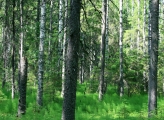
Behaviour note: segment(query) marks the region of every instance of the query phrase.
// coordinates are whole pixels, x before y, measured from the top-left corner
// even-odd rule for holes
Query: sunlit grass
[[[76,120],[148,120],[147,117],[147,102],[148,98],[147,95],[134,95],[130,97],[125,96],[121,98],[114,92],[116,92],[113,87],[109,87],[107,92],[104,96],[103,100],[101,101],[98,100],[98,93],[89,92],[86,88],[86,84],[81,84],[83,85],[78,85],[77,91],[76,108]],[[62,99],[60,96],[60,92],[56,91],[54,98],[54,100],[51,100],[48,96],[50,95],[45,95],[44,98],[44,105],[41,109],[37,107],[36,102],[36,88],[34,89],[30,88],[32,89],[28,89],[27,94],[27,106],[26,115],[23,116],[19,118],[16,117],[18,104],[18,100],[17,96],[14,100],[11,100],[11,99],[9,91],[0,91],[0,120],[54,120],[59,120],[61,119],[62,107]],[[159,98],[158,101],[158,115],[154,116],[151,120],[163,120],[164,118],[164,103],[163,98]]]

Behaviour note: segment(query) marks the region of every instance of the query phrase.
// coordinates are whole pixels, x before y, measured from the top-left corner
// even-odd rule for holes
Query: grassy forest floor
[[[116,92],[115,88],[111,87],[109,87],[105,96],[104,97],[103,101],[98,101],[98,95],[97,93],[93,93],[86,89],[86,82],[85,84],[79,85],[78,86],[77,92],[76,109],[76,120],[147,120],[147,101],[148,99],[147,95],[134,95],[131,97],[124,96],[123,98],[119,98],[115,92]],[[16,116],[18,100],[18,95],[13,101],[11,98],[10,92],[5,90],[0,90],[0,120],[59,120],[61,119],[62,107],[62,99],[59,92],[56,92],[56,93],[53,100],[49,97],[45,95],[44,98],[44,105],[42,109],[37,108],[36,101],[36,89],[28,89],[27,87],[27,106],[26,115],[22,116],[23,117],[17,118]],[[158,101],[158,115],[151,119],[152,120],[164,120],[164,98],[159,98]]]

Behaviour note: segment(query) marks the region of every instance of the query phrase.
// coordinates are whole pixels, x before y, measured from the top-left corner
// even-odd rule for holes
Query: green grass
[[[116,92],[113,87],[109,87],[107,92],[103,99],[103,101],[99,101],[98,98],[98,94],[89,92],[86,89],[86,84],[82,84],[84,85],[78,85],[77,91],[76,108],[76,120],[148,120],[147,117],[147,95],[134,95],[131,97],[124,96],[123,98],[118,97],[115,93]],[[40,109],[37,107],[36,102],[36,90],[31,88],[27,90],[27,106],[26,115],[23,116],[19,118],[16,117],[17,109],[18,104],[17,106],[18,97],[11,101],[10,92],[8,91],[0,90],[0,120],[59,120],[61,119],[62,107],[62,98],[60,98],[60,92],[56,92],[54,99],[55,100],[51,100],[49,96],[51,96],[46,94],[44,97],[44,106]],[[158,101],[158,115],[154,116],[151,120],[164,120],[164,103],[163,98],[159,98]]]

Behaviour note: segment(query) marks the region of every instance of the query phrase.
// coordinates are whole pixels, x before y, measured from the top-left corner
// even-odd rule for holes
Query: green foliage
[[[123,120],[127,119],[128,120],[148,120],[147,115],[147,95],[135,95],[131,97],[123,96],[125,97],[121,98],[117,95],[115,93],[115,87],[109,86],[111,87],[108,87],[107,93],[104,97],[103,101],[99,101],[98,99],[98,95],[97,93],[93,93],[85,92],[86,90],[86,84],[78,84],[77,92],[76,109],[76,118],[77,120],[81,120],[85,119],[88,120]],[[24,120],[30,120],[28,119],[35,120],[57,120],[61,119],[62,107],[62,98],[60,98],[60,93],[56,93],[55,99],[51,102],[46,96],[44,99],[45,103],[43,107],[42,108],[38,108],[35,101],[35,94],[31,93],[33,94],[27,94],[27,106],[26,115],[22,116],[19,118],[16,117],[17,105],[17,98],[13,100],[12,100],[7,97],[7,99],[0,102],[0,119],[5,120],[13,119]],[[163,112],[163,98],[160,98],[158,104],[159,106],[158,111],[158,115],[153,115],[155,116],[149,120],[163,120],[164,117]],[[5,96],[6,92],[1,91]],[[28,89],[28,93],[32,92],[30,91],[32,90]],[[34,89],[33,87],[33,91],[37,91]]]
[[[146,78],[148,75],[148,61],[147,48],[145,48],[146,52],[144,54],[143,33],[143,21],[144,23],[143,1],[140,1],[140,14],[138,15],[137,1],[135,1],[132,7],[132,1],[126,0],[124,1],[123,14],[123,23],[124,37],[123,35],[124,58],[123,62],[124,66],[124,78],[128,84],[129,90],[126,88],[124,97],[120,99],[116,93],[116,84],[112,84],[119,80],[119,45],[118,41],[119,35],[119,12],[117,8],[119,5],[119,1],[109,2],[109,43],[108,47],[109,51],[106,53],[105,80],[108,82],[109,88],[102,102],[98,101],[97,89],[98,90],[100,68],[98,67],[99,60],[101,33],[101,0],[96,1],[92,0],[95,6],[90,2],[86,0],[82,0],[83,8],[81,11],[81,35],[80,44],[79,61],[84,61],[85,83],[81,85],[78,84],[77,92],[76,111],[76,119],[79,120],[113,120],[147,120],[147,95],[141,95],[143,84],[143,72],[146,72]],[[52,18],[53,20],[52,33],[48,30],[50,25],[50,1],[47,2],[46,21],[46,27],[45,54],[44,59],[45,57],[44,82],[44,104],[43,108],[39,108],[36,104],[37,73],[38,49],[38,39],[36,35],[37,25],[36,19],[37,9],[37,1],[29,1],[31,0],[25,2],[24,7],[24,17],[28,19],[24,19],[24,51],[29,63],[28,71],[27,96],[27,108],[26,115],[16,119],[17,104],[18,98],[11,100],[10,93],[11,91],[5,89],[0,91],[0,119],[5,120],[19,119],[26,120],[58,120],[61,118],[62,108],[62,98],[60,98],[61,84],[61,68],[60,57],[58,49],[58,38],[59,34],[58,29],[58,1],[54,1],[54,7]],[[162,88],[164,76],[164,56],[163,25],[162,18],[159,25],[161,39],[159,46],[158,79],[159,106],[158,110],[159,114],[154,116],[151,120],[164,120],[163,109],[163,88]],[[5,10],[4,6],[5,1],[0,0],[0,3],[3,3],[0,12],[0,28],[4,27]],[[15,22],[16,28],[16,39],[19,40],[19,9],[17,9]],[[146,13],[145,24],[146,45],[147,45],[148,27],[148,16]],[[140,49],[138,50],[136,46],[138,30],[140,33],[140,44],[139,42]],[[12,20],[12,8],[10,4],[9,16],[10,14],[9,20]],[[2,33],[4,28],[0,30],[0,43],[2,43]],[[3,64],[1,61],[0,66],[0,72],[3,72]],[[3,53],[3,44],[0,47],[0,53]],[[16,51],[18,52],[19,41],[16,45]],[[6,85],[10,88],[11,84],[9,81]],[[49,40],[51,44],[51,52],[49,49]],[[92,71],[89,69],[92,61]],[[12,33],[12,22],[10,22],[11,31]],[[18,61],[18,54],[16,57],[16,64]],[[48,37],[51,33],[51,39]],[[127,97],[128,95],[132,95],[132,97]],[[90,77],[90,72],[92,72]]]

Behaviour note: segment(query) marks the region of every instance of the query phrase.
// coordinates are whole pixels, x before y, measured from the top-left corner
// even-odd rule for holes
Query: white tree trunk
[[[130,49],[132,50],[134,46],[133,44],[134,38],[134,33],[131,33],[130,44]],[[134,16],[134,0],[132,0],[132,4],[131,2],[132,6],[132,8],[131,15]],[[131,28],[132,31],[133,27],[133,25]]]
[[[64,86],[65,72],[65,59],[67,44],[67,27],[68,13],[68,0],[65,0],[65,8],[64,6],[65,10],[65,14],[64,17],[65,15],[64,22],[64,32],[63,47],[63,56],[62,71],[62,86],[61,97],[63,97],[64,93]]]
[[[137,50],[140,50],[140,0],[138,0],[138,25],[137,38]]]
[[[43,69],[44,61],[43,56],[44,58],[44,48],[45,32],[45,19],[46,7],[45,0],[41,0],[41,6],[40,4],[41,10],[40,25],[40,39],[39,48],[39,52],[38,67],[38,85],[37,98],[37,102],[39,106],[42,106],[43,104],[43,74],[44,70]]]
[[[119,4],[120,14],[120,31],[119,40],[120,54],[120,71],[119,86],[119,91],[120,97],[122,97],[124,93],[124,89],[123,76],[123,24],[122,26],[123,22],[122,14],[123,8],[123,0],[120,0],[120,6]]]
[[[63,14],[63,0],[59,0],[59,20],[58,33],[59,33],[58,36],[58,57],[59,55],[58,60],[58,72],[59,70],[58,74],[61,78],[62,74],[61,73],[62,71],[62,67],[61,69],[62,60],[61,62],[62,58],[62,54],[63,44],[62,46],[63,38],[63,17],[64,19]]]

